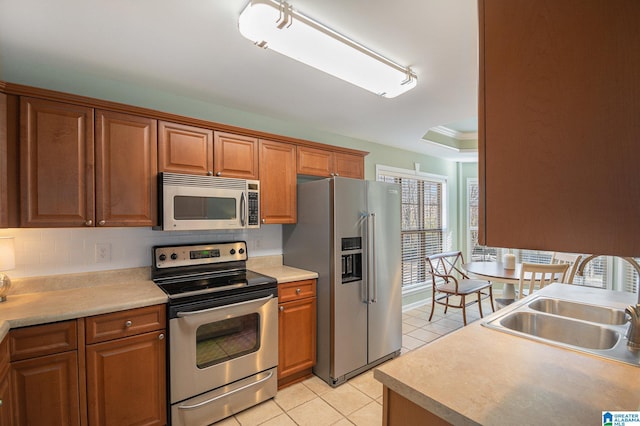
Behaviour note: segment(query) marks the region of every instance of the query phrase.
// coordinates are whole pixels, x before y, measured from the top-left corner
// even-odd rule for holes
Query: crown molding
[[[429,130],[443,135],[449,137],[454,138],[458,140],[478,140],[478,133],[476,132],[462,133],[446,127],[444,126],[437,126],[429,129]]]

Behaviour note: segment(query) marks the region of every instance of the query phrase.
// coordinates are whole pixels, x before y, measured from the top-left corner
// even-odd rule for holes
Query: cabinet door
[[[12,414],[12,404],[10,388],[9,383],[9,378],[8,374],[3,375],[5,376],[0,376],[0,426],[13,426]]]
[[[259,170],[258,139],[256,138],[220,132],[215,132],[214,137],[214,170],[216,176],[250,179],[259,179]]]
[[[18,143],[18,120],[17,115],[19,110],[17,97],[0,93],[0,228],[18,227],[18,212],[19,214],[18,189],[19,184],[18,175],[17,155]]]
[[[0,345],[0,426],[13,426],[12,417],[12,401],[10,389],[9,362],[9,355],[8,340],[6,337]]]
[[[165,331],[158,331],[86,346],[86,353],[88,417],[90,425],[111,425],[115,426],[134,425],[166,425],[166,406]]]
[[[296,145],[264,140],[260,140],[260,188],[262,224],[277,224],[296,223]]]
[[[213,175],[213,130],[162,121],[159,121],[158,166],[160,172],[182,173],[186,174]]]
[[[279,379],[312,367],[316,361],[316,297],[285,303],[279,305],[279,354],[278,375]]]
[[[157,224],[157,141],[156,120],[152,119],[107,111],[96,111],[96,216],[97,226],[152,226]]]
[[[630,0],[585,2],[580,0],[518,2],[499,0],[480,0],[479,5],[480,29],[479,131],[480,243],[492,246],[629,256],[640,255],[640,188],[637,171],[640,148],[638,141],[638,118],[640,114],[640,54],[640,38],[634,24],[640,20],[640,1]]]
[[[334,155],[334,172],[337,176],[361,179],[364,179],[364,158],[361,156],[337,152]]]
[[[56,425],[63,426],[78,425],[80,420],[78,372],[77,352],[73,351],[15,362],[11,366],[11,382],[15,425]]]
[[[333,175],[334,157],[333,153],[327,150],[298,146],[297,149],[297,173],[300,174],[316,176],[329,177]]]
[[[20,107],[20,145],[21,167],[20,171],[21,191],[21,227],[68,227],[93,225],[94,215],[94,130],[93,109],[74,105],[31,98],[21,98]]]

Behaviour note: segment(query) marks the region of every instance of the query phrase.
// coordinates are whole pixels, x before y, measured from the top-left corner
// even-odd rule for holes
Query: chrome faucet
[[[626,314],[630,316],[630,324],[627,333],[627,345],[630,350],[640,350],[640,304],[634,305],[636,306],[630,305],[625,310]]]
[[[582,260],[577,269],[576,275],[583,276],[585,266],[593,259],[601,255],[592,255],[588,256]],[[624,260],[630,264],[635,270],[640,277],[640,265],[634,258],[630,257],[620,257]],[[638,288],[638,298],[637,305],[640,305],[640,288]]]

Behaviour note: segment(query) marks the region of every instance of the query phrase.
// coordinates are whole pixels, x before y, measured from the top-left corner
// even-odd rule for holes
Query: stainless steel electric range
[[[168,295],[169,341],[168,348],[170,417],[173,425],[190,426],[207,425],[272,397],[276,395],[278,350],[277,280],[246,269],[247,249],[245,241],[173,246],[157,246],[153,248],[152,278]]]

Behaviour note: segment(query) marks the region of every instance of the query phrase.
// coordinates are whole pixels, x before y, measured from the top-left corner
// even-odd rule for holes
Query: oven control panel
[[[156,268],[166,268],[203,265],[220,263],[238,261],[246,261],[248,257],[247,254],[246,242],[242,241],[237,242],[215,243],[173,246],[159,246],[153,248],[154,263]]]

